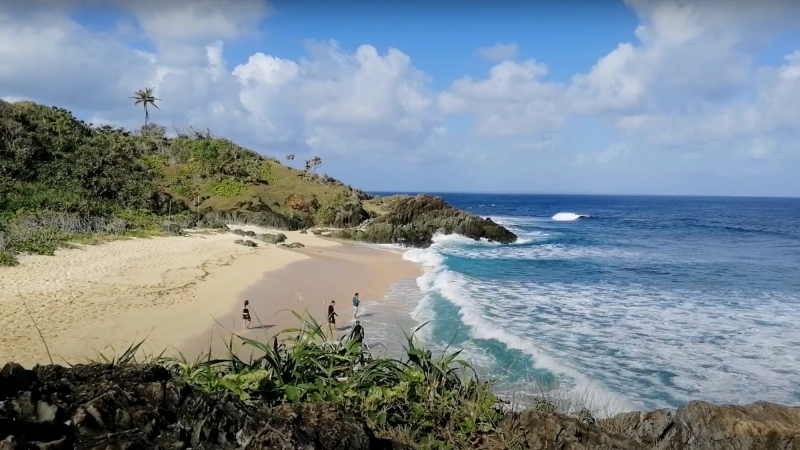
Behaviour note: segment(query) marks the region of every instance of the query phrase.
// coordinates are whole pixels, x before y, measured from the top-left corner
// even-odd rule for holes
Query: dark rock
[[[397,243],[409,246],[420,247],[430,246],[434,233],[441,232],[447,234],[460,234],[476,240],[483,238],[491,242],[512,243],[517,240],[517,236],[502,226],[491,221],[457,209],[449,205],[440,197],[421,194],[414,197],[396,197],[386,204],[387,213],[370,221],[359,229],[347,229],[334,232],[332,237],[378,243]]]
[[[356,198],[355,198],[341,206],[335,211],[332,222],[329,224],[324,224],[339,228],[343,228],[356,227],[373,216],[364,209],[360,201]]]
[[[545,413],[531,410],[516,414],[506,418],[506,426],[511,427],[522,433],[522,443],[521,448],[536,450],[560,449],[567,450],[645,450],[643,446],[634,440],[626,437],[612,434],[599,427],[587,424],[578,419],[553,413]]]
[[[231,233],[241,236],[246,236],[246,234],[244,230],[236,228],[231,230]]]
[[[271,408],[249,405],[230,395],[212,395],[201,392],[173,379],[168,371],[160,366],[139,365],[133,366],[79,365],[72,368],[53,366],[39,366],[29,371],[13,367],[0,373],[0,387],[12,382],[19,391],[0,404],[0,450],[43,449],[53,450],[80,449],[163,449],[228,450],[260,449],[311,450],[354,450],[391,449],[391,443],[376,438],[362,421],[332,405],[323,403]]]
[[[244,234],[244,236],[253,237],[257,236],[255,235],[257,234],[253,231],[245,231]]]
[[[318,236],[322,234],[321,230],[316,229],[312,229],[311,232],[314,235]]]
[[[301,229],[300,234],[306,234],[309,232],[306,230],[302,230]]]
[[[238,239],[240,240],[235,240],[234,243],[248,247],[258,247],[258,245],[254,242],[250,240],[244,240]]]
[[[304,244],[297,242],[292,242],[294,243],[287,244],[283,244],[284,247],[289,248],[295,249],[296,248],[304,248],[305,246]]]
[[[195,226],[198,228],[219,229],[220,230],[231,229],[227,225],[225,221],[220,219],[214,218],[204,217],[197,221]]]
[[[172,235],[181,235],[183,232],[182,227],[178,223],[172,222],[162,222],[162,230],[165,234]]]
[[[299,230],[313,226],[313,221],[310,216],[294,217],[290,217],[271,210],[267,204],[259,204],[258,211],[253,211],[246,209],[238,209],[222,211],[216,211],[207,209],[202,212],[198,224],[215,223],[227,223],[258,226],[266,228],[289,230]]]
[[[283,242],[287,240],[287,236],[283,233],[275,234],[268,233],[266,234],[261,234],[257,235],[258,239],[266,243],[273,244],[278,244]]]

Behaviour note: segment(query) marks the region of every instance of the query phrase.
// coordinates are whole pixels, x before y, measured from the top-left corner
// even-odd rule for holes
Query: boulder
[[[297,242],[292,242],[294,243],[286,244],[280,244],[283,246],[287,248],[304,248],[305,246],[304,244]]]
[[[244,230],[240,229],[236,228],[238,229],[233,229],[232,228],[231,233],[241,236],[246,236],[246,234]]]
[[[302,230],[301,229],[300,234],[306,234],[309,232],[306,230]]]
[[[268,233],[266,234],[261,234],[257,235],[258,239],[266,243],[273,244],[278,244],[286,241],[287,237],[285,234],[281,233],[275,234]]]
[[[252,247],[254,248],[259,246],[254,242],[250,240],[244,240],[238,239],[240,240],[235,240],[234,243],[248,247]]]
[[[391,443],[379,439],[357,418],[330,404],[323,403],[283,406],[272,408],[250,405],[231,395],[206,394],[174,379],[167,369],[153,365],[78,365],[71,368],[56,366],[38,366],[31,370],[6,366],[0,373],[0,386],[4,386],[0,400],[0,449],[16,450],[31,449],[144,449],[247,450],[265,449],[306,450],[354,450],[391,449]]]

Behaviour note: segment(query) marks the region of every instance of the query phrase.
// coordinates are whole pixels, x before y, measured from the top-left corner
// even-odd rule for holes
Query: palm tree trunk
[[[144,104],[145,116],[145,131],[146,131],[148,123],[149,117],[149,113],[147,109],[146,103]]]

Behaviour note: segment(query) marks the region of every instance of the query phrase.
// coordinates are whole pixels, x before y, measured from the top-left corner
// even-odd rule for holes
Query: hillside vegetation
[[[26,102],[11,103],[0,101],[0,265],[16,264],[16,253],[51,254],[57,247],[73,241],[91,242],[120,237],[175,233],[186,227],[225,228],[226,223],[250,224],[295,231],[318,226],[338,229],[338,238],[412,245],[430,245],[433,234],[439,230],[502,242],[513,242],[517,237],[498,225],[455,209],[436,197],[426,196],[377,199],[328,176],[315,173],[323,161],[316,156],[306,161],[300,171],[200,129],[187,128],[168,137],[166,128],[150,123],[136,131],[88,124],[74,117],[68,110]]]
[[[11,103],[0,101],[0,233],[0,262],[13,263],[13,254],[20,252],[51,253],[60,241],[79,239],[85,235],[153,234],[162,232],[164,220],[171,220],[188,227],[207,212],[243,209],[273,212],[305,226],[330,222],[330,211],[349,198],[365,199],[369,196],[327,176],[319,176],[312,170],[297,170],[243,148],[226,139],[215,137],[208,131],[189,129],[167,138],[165,128],[152,124],[136,132],[109,126],[93,126],[77,119],[67,110],[26,102]]]

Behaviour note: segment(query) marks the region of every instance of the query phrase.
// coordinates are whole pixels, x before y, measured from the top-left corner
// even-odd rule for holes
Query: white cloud
[[[391,153],[419,162],[436,150],[434,143],[446,136],[446,128],[440,121],[428,75],[414,67],[409,56],[394,48],[380,54],[373,46],[363,45],[350,54],[334,42],[308,42],[308,57],[293,61],[262,53],[253,54],[246,62],[230,69],[225,58],[222,38],[237,35],[258,10],[253,2],[240,2],[229,11],[215,2],[175,3],[164,14],[179,23],[192,23],[180,32],[157,32],[161,18],[149,13],[156,10],[150,3],[129,4],[151,38],[160,40],[157,53],[141,52],[103,34],[90,32],[59,12],[33,16],[27,21],[12,20],[11,16],[2,16],[0,24],[0,56],[5,62],[0,69],[0,82],[11,96],[61,105],[72,109],[94,111],[97,123],[110,121],[136,127],[141,119],[127,98],[141,86],[153,86],[162,100],[160,111],[154,111],[151,118],[159,123],[208,127],[218,134],[231,136],[246,143],[274,151],[386,155]],[[189,47],[193,56],[186,58],[173,50]],[[207,37],[206,44],[191,43]]]
[[[118,107],[155,70],[154,55],[134,50],[118,41],[91,33],[57,12],[45,12],[31,15],[20,21],[20,15],[0,15],[0,59],[3,63],[0,67],[0,84],[4,91],[14,96],[33,99],[80,109],[107,110]]]
[[[545,158],[555,154],[573,170],[625,167],[670,159],[671,152],[693,155],[674,159],[676,168],[701,161],[724,161],[731,170],[751,163],[764,171],[781,169],[770,162],[800,156],[800,47],[781,62],[765,65],[756,57],[776,32],[800,24],[800,2],[769,0],[756,3],[740,0],[626,0],[641,21],[632,40],[618,44],[584,71],[562,82],[548,81],[548,66],[538,60],[518,60],[517,44],[502,44],[476,49],[477,56],[496,62],[486,76],[458,78],[440,93],[432,90],[432,81],[401,49],[380,50],[370,45],[345,50],[334,41],[307,41],[305,58],[287,59],[259,51],[234,67],[226,61],[225,43],[258,33],[258,25],[271,11],[265,0],[178,0],[166,3],[149,0],[90,0],[119,7],[130,15],[111,31],[91,31],[74,22],[68,14],[80,0],[35,0],[0,4],[0,96],[29,99],[94,114],[93,120],[137,127],[143,119],[127,98],[137,89],[150,84],[165,101],[151,116],[157,123],[202,126],[260,149],[275,152],[391,156],[414,162],[450,159],[499,162],[503,158]],[[582,115],[607,126],[611,134],[601,140],[580,139],[581,148],[568,148],[562,127]],[[133,36],[154,43],[152,52],[138,51],[127,44]],[[465,118],[472,127],[462,133],[447,127]]]
[[[258,24],[271,10],[266,0],[174,0],[166,2],[159,0],[92,0],[97,3],[113,5],[124,9],[133,15],[145,37],[159,43],[194,42],[206,40],[210,38],[223,39],[231,39],[256,33]]]
[[[522,62],[504,61],[491,68],[488,79],[477,81],[467,77],[453,82],[449,89],[439,95],[438,106],[444,114],[459,114],[468,113],[475,116],[475,130],[479,135],[494,136],[503,136],[523,134],[535,134],[558,127],[563,121],[565,112],[560,104],[562,97],[562,86],[555,83],[544,82],[539,79],[547,74],[547,66],[532,60]]]
[[[574,158],[576,165],[590,165],[594,164],[599,165],[608,165],[611,163],[627,159],[631,153],[632,150],[630,145],[626,143],[618,143],[611,144],[611,145],[601,151],[593,153],[580,153]]]
[[[478,48],[476,52],[480,57],[490,61],[495,61],[512,60],[516,58],[518,51],[518,45],[515,43],[510,43],[508,44],[498,44],[491,46]]]

